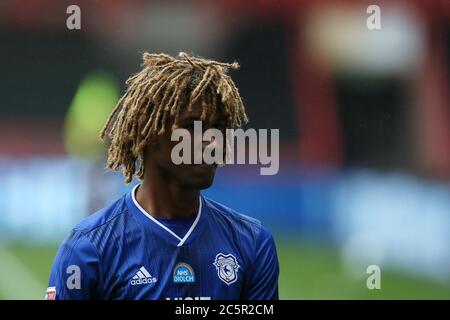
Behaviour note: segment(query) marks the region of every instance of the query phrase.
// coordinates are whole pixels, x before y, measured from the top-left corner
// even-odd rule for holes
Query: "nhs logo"
[[[173,271],[173,279],[174,283],[191,283],[195,282],[195,278],[194,271],[190,265],[186,263],[182,262],[176,265]]]

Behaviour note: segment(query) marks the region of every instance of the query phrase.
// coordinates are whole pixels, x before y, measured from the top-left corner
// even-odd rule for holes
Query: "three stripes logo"
[[[136,285],[147,284],[156,283],[157,281],[157,279],[150,274],[143,265],[141,267],[134,277],[133,277],[131,281],[131,285]]]

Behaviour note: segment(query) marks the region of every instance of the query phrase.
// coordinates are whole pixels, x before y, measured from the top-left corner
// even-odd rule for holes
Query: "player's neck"
[[[199,190],[189,189],[184,188],[175,182],[160,180],[156,177],[152,177],[152,179],[144,178],[143,183],[137,188],[135,196],[137,202],[151,215],[156,218],[168,219],[177,218],[190,218],[198,212],[199,204]]]

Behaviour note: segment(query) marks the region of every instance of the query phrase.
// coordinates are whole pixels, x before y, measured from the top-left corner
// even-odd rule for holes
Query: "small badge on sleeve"
[[[46,300],[56,300],[56,287],[48,287],[46,292],[45,299]]]

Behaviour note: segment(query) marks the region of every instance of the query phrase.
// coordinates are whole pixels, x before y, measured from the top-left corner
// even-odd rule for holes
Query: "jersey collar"
[[[148,226],[154,231],[158,233],[162,236],[171,239],[168,241],[174,242],[178,248],[184,245],[182,244],[189,243],[193,239],[195,235],[198,231],[202,221],[202,213],[204,213],[203,206],[203,200],[201,195],[199,198],[200,203],[196,219],[194,221],[188,231],[183,238],[181,238],[166,226],[161,223],[144,209],[137,201],[135,195],[136,191],[140,184],[138,184],[133,188],[131,192],[127,194],[126,199],[127,204],[130,209],[136,214],[138,219],[144,223],[144,225]]]

